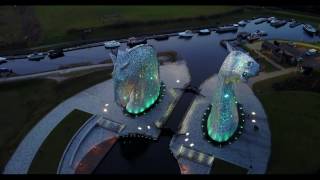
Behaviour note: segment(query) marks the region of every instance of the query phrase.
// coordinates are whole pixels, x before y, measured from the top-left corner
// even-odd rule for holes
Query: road
[[[52,71],[40,73],[33,74],[22,76],[12,77],[4,78],[0,78],[0,84],[3,83],[18,81],[23,80],[28,80],[42,77],[53,76],[58,76],[74,72],[82,71],[84,70],[97,69],[111,67],[109,68],[113,67],[113,65],[112,63],[109,63],[105,64],[100,64],[96,65],[84,66],[72,68],[65,69]]]

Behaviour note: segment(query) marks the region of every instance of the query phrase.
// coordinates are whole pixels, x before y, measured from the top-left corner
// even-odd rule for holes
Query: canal
[[[217,73],[227,53],[227,51],[219,44],[220,40],[234,38],[237,33],[228,33],[218,34],[213,31],[210,35],[202,36],[196,34],[190,39],[182,39],[176,36],[172,36],[168,40],[158,41],[151,39],[148,40],[148,44],[153,45],[158,52],[163,51],[176,51],[187,63],[192,79],[192,84],[196,86],[200,85],[205,79],[214,74]],[[109,54],[110,51],[105,49],[104,46],[100,46],[91,48],[81,49],[65,52],[65,56],[63,57],[51,60],[47,57],[40,61],[29,61],[26,59],[11,60],[7,63],[0,65],[0,68],[7,68],[12,69],[15,73],[23,75],[41,72],[56,70],[60,67],[72,64],[97,64],[105,62],[108,59],[110,59]],[[254,24],[255,20],[253,20],[244,27],[239,27],[238,32],[254,32],[257,30],[263,30],[269,34],[264,38],[294,40],[303,41],[320,41],[319,36],[311,36],[304,31],[302,25],[298,26],[294,28],[290,28],[288,23],[284,26],[277,28],[272,27],[269,23],[265,22],[260,24]],[[120,49],[124,50],[127,47],[125,43],[122,43]]]

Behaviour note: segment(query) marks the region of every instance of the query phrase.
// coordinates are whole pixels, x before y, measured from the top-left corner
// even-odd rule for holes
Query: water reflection
[[[160,135],[159,140],[156,141],[145,138],[120,138],[118,141],[98,166],[93,173],[96,174],[180,174],[180,170],[178,164],[176,160],[169,149],[169,144],[173,133],[168,129],[163,131]]]

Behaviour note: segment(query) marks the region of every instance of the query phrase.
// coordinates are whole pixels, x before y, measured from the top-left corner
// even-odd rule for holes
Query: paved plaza
[[[242,83],[236,84],[235,92],[239,102],[242,104],[247,115],[245,120],[244,129],[239,139],[234,142],[221,147],[212,145],[204,138],[201,126],[202,116],[205,110],[211,102],[217,79],[217,76],[212,76],[201,85],[201,94],[204,96],[197,96],[191,106],[183,121],[183,123],[179,133],[171,140],[170,148],[180,164],[180,167],[184,167],[191,172],[183,172],[185,173],[206,174],[210,173],[210,168],[214,162],[214,158],[218,158],[243,168],[248,169],[248,173],[257,174],[262,174],[266,171],[271,149],[271,137],[266,115],[261,104],[247,84]],[[188,151],[183,151],[181,154],[181,147],[188,147]],[[258,125],[259,131],[254,130],[254,125]],[[192,154],[191,150],[195,151]]]
[[[124,115],[121,108],[115,104],[114,100],[113,85],[112,80],[108,80],[91,87],[73,96],[61,103],[50,112],[36,124],[19,145],[15,152],[7,164],[4,171],[5,174],[26,174],[32,161],[41,145],[49,134],[58,124],[66,116],[75,109],[78,109],[96,115],[85,124],[76,134],[68,146],[64,154],[58,171],[62,173],[73,173],[75,166],[86,153],[94,146],[106,140],[115,136],[122,136],[134,133],[145,134],[152,137],[157,138],[160,132],[159,128],[170,114],[183,92],[178,88],[182,88],[190,83],[190,75],[184,60],[168,64],[160,66],[160,78],[166,86],[166,93],[162,101],[156,105],[154,110],[142,116],[136,118],[135,122],[131,118]]]

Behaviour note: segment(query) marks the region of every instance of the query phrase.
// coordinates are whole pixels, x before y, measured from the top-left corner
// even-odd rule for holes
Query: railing
[[[69,150],[75,139],[78,135],[89,123],[90,122],[96,118],[96,115],[94,115],[90,117],[78,130],[73,136],[69,142],[63,154],[58,166],[57,173],[58,175],[61,171],[62,165],[65,160],[66,156],[66,154]],[[81,139],[78,143],[76,147],[77,147],[75,151],[73,153],[70,161],[72,162],[68,164],[70,165],[71,167],[73,162],[74,156],[79,146],[84,138],[81,138]],[[84,136],[85,138],[87,134],[87,133],[91,131],[91,130],[96,124],[95,122],[94,125],[94,126],[89,129],[90,131],[87,131]]]
[[[182,145],[178,151],[177,158],[185,158],[190,160],[199,164],[203,164],[203,165],[211,167],[212,163],[213,163],[214,157],[211,155],[203,153],[197,150],[186,147]]]

